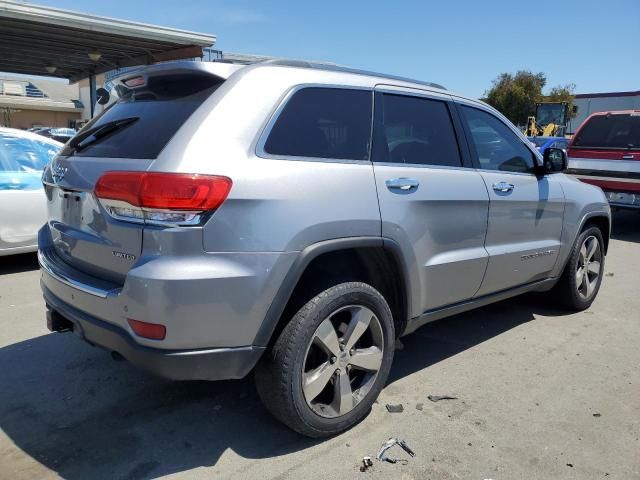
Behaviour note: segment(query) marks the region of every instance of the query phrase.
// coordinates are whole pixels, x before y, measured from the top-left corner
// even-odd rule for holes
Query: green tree
[[[543,101],[548,102],[566,102],[568,105],[568,118],[574,118],[576,114],[573,110],[575,95],[575,84],[570,84],[562,85],[554,87],[551,89],[548,95],[544,96]]]
[[[493,82],[492,86],[485,94],[484,100],[502,113],[514,123],[521,125],[525,124],[529,115],[533,115],[535,111],[535,103],[542,98],[542,90],[546,83],[546,78],[545,74],[541,72],[536,74],[526,70],[520,70],[516,74],[504,73],[500,74]]]

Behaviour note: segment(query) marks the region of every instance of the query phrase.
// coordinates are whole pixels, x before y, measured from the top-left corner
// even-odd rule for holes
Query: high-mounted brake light
[[[119,171],[110,171],[103,174],[96,184],[94,192],[111,215],[120,219],[148,223],[190,225],[199,223],[202,214],[216,209],[226,200],[232,185],[231,179],[223,176],[189,174]]]
[[[130,88],[142,86],[146,83],[144,77],[142,76],[135,76],[137,77],[133,77],[123,80],[122,83],[126,86]]]

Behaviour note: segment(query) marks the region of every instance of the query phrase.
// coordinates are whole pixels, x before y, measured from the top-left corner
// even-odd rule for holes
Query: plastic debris
[[[458,397],[447,395],[430,395],[426,398],[433,402],[437,402],[443,400],[454,400],[458,399]]]
[[[602,416],[601,415],[600,413],[594,413],[593,416],[594,417],[598,418]]]
[[[386,408],[389,413],[401,413],[405,410],[402,404],[385,404]]]
[[[389,463],[394,464],[399,463],[405,466],[408,462],[408,460],[404,459],[387,456],[387,451],[393,447],[397,445],[401,447],[404,451],[412,457],[416,454],[408,446],[404,440],[400,440],[392,437],[382,445],[376,457],[380,461]]]
[[[422,411],[423,409],[424,404],[422,403],[418,403],[415,408],[417,409],[415,410]]]

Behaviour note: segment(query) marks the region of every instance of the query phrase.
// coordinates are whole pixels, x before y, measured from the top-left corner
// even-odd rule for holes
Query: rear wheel
[[[322,437],[336,434],[348,429],[364,418],[386,382],[393,357],[394,329],[392,315],[387,303],[380,293],[366,283],[350,282],[334,286],[315,296],[294,315],[256,370],[256,385],[263,403],[274,416],[297,432],[310,437]]]
[[[597,227],[589,227],[580,234],[572,251],[568,262],[562,275],[555,288],[555,292],[563,305],[574,310],[579,311],[589,308],[598,293],[602,280],[604,269],[604,244],[601,232]]]

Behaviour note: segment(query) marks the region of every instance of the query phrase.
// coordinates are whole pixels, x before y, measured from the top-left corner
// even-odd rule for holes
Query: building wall
[[[592,113],[605,111],[618,110],[640,109],[640,94],[636,95],[616,96],[605,96],[591,97],[575,98],[574,103],[578,109],[576,117],[570,120],[568,124],[567,133],[573,134],[587,117]]]
[[[81,116],[80,112],[61,112],[42,110],[35,110],[21,109],[10,113],[10,125],[3,125],[11,128],[26,129],[36,126],[59,127],[69,127],[71,123],[76,120],[80,120]],[[0,115],[0,123],[3,123],[4,115]]]

